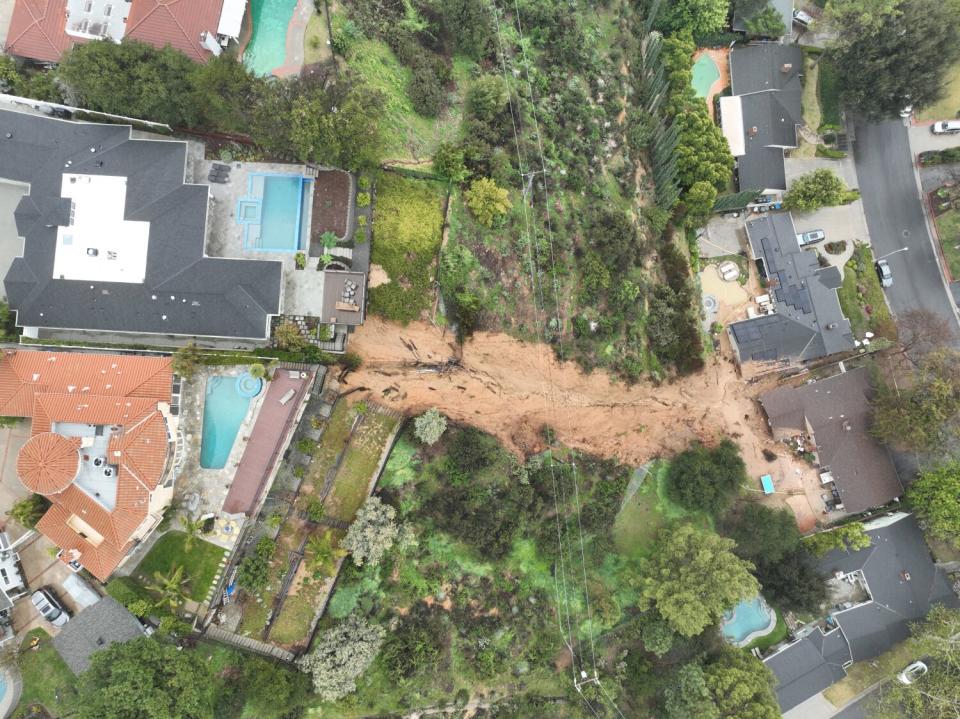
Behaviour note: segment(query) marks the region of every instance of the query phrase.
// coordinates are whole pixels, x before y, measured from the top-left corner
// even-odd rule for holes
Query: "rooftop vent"
[[[786,74],[792,71],[793,67],[792,63],[784,63],[781,67],[781,72]]]
[[[753,137],[757,135],[759,131],[757,126],[753,126],[749,128],[748,132],[749,136]]]

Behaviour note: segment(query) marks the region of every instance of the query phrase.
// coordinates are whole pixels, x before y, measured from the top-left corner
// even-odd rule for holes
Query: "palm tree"
[[[188,552],[192,549],[193,545],[203,526],[204,521],[199,519],[192,519],[184,516],[181,520],[182,531],[186,534],[186,538],[184,542],[184,550]]]
[[[158,571],[153,572],[155,582],[146,588],[160,596],[155,604],[157,608],[164,607],[174,611],[188,598],[186,587],[191,579],[185,575],[184,566],[178,566],[171,569],[169,573],[165,575]]]
[[[346,551],[333,545],[330,530],[326,530],[322,535],[310,537],[306,545],[305,550],[308,566],[317,572],[323,574],[330,574],[337,560],[345,555]]]

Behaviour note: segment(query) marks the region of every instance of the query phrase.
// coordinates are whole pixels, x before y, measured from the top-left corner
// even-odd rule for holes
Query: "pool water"
[[[254,73],[260,75],[268,75],[285,63],[287,30],[298,0],[251,0],[251,14],[253,26],[252,37],[243,54],[243,62]]]
[[[709,54],[703,53],[694,64],[692,70],[692,85],[696,93],[697,97],[706,98],[713,83],[720,78],[720,73],[714,61]]]
[[[225,466],[240,427],[248,411],[251,399],[240,395],[237,390],[237,377],[216,375],[209,378],[206,385],[201,442],[200,466],[209,469],[219,469]]]
[[[264,188],[260,221],[261,225],[261,237],[260,248],[267,249],[289,250],[299,248],[302,182],[300,176],[265,176],[264,181]]]
[[[726,638],[736,644],[741,642],[752,633],[761,631],[770,627],[773,614],[761,597],[757,596],[753,599],[740,602],[733,610],[725,613],[721,627],[722,632]]]

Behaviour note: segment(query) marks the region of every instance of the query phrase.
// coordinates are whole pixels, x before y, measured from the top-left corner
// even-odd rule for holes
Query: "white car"
[[[897,678],[902,684],[909,685],[928,672],[928,667],[921,661],[916,661],[909,665],[897,675]]]
[[[934,134],[951,134],[960,133],[960,120],[952,120],[950,121],[939,121],[934,123],[931,127],[931,132]]]
[[[798,24],[804,27],[809,27],[814,22],[814,18],[803,10],[795,9],[793,12],[793,21]]]
[[[56,627],[62,627],[69,621],[70,615],[53,594],[53,593],[46,588],[42,588],[32,593],[31,601],[43,618]]]
[[[815,243],[825,239],[825,233],[821,230],[814,230],[797,234],[796,236],[798,243],[801,247],[805,245]]]

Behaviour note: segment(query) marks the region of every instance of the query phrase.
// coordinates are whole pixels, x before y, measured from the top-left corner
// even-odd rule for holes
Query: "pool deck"
[[[305,42],[306,30],[311,17],[316,13],[312,0],[298,0],[288,27],[286,37],[286,51],[284,64],[274,69],[271,73],[277,77],[285,77],[295,75],[299,75],[304,66]]]
[[[714,120],[714,103],[713,98],[722,92],[724,88],[729,87],[730,83],[729,61],[728,57],[729,53],[729,48],[723,48],[719,49],[698,49],[693,58],[694,63],[704,54],[710,56],[719,71],[719,77],[711,86],[704,100],[707,104],[709,114]]]

